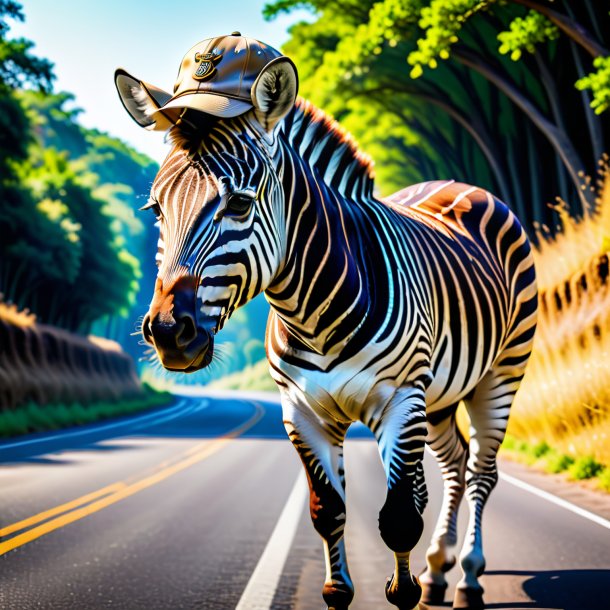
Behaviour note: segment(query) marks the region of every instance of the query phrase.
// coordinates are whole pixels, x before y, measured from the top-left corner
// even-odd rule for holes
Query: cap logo
[[[194,72],[193,77],[198,80],[205,80],[213,76],[216,72],[216,68],[214,64],[222,58],[221,54],[215,53],[195,53],[195,61],[199,64]]]

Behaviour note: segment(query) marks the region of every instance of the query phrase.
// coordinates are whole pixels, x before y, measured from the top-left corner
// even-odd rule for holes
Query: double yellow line
[[[122,481],[117,482],[58,506],[0,529],[0,538],[25,530],[0,544],[0,556],[10,551],[64,526],[79,520],[152,486],[189,467],[202,461],[222,448],[233,439],[239,436],[258,422],[264,414],[264,408],[254,402],[255,412],[248,420],[223,436],[213,440],[200,443],[191,448],[170,464],[163,463],[151,474],[132,482]]]

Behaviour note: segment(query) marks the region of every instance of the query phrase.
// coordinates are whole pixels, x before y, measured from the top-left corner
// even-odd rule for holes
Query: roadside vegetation
[[[29,433],[53,430],[86,424],[110,418],[129,415],[170,404],[173,399],[172,395],[167,392],[155,390],[145,384],[143,396],[134,399],[96,402],[85,405],[78,403],[38,405],[33,402],[11,410],[0,411],[0,437],[10,437]]]
[[[277,392],[277,386],[269,374],[269,365],[266,358],[248,366],[241,371],[226,376],[213,381],[206,386],[215,389],[230,390],[245,390],[266,391]]]
[[[118,138],[80,124],[80,112],[71,93],[54,90],[54,66],[49,60],[36,54],[35,41],[12,37],[11,27],[14,22],[25,21],[27,9],[16,0],[0,0],[0,292],[5,303],[15,304],[18,310],[31,312],[37,321],[83,335],[92,334],[113,339],[137,362],[143,360],[140,369],[150,368],[136,323],[147,310],[153,292],[157,270],[155,261],[158,233],[153,214],[137,211],[148,199],[150,187],[158,169],[158,164]],[[262,298],[236,314],[220,340],[226,357],[210,372],[187,378],[185,382],[204,382],[240,370],[262,358],[267,305]],[[112,88],[112,76],[108,75],[108,86]]]
[[[576,461],[573,469],[579,468],[580,460],[590,456],[605,466],[610,466],[610,277],[609,271],[610,229],[610,179],[607,164],[604,160],[596,190],[598,196],[595,204],[578,221],[568,215],[564,204],[560,206],[562,227],[555,237],[541,237],[535,255],[539,281],[540,299],[539,322],[531,360],[511,415],[509,431],[513,436],[536,446],[543,442]]]
[[[551,474],[564,474],[569,479],[575,481],[592,481],[598,489],[610,492],[610,467],[604,465],[591,456],[587,455],[576,458],[551,447],[546,441],[541,441],[535,444],[520,440],[511,435],[507,435],[502,446],[501,455],[522,463],[535,467]]]

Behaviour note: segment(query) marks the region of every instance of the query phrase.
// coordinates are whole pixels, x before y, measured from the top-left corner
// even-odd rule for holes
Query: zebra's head
[[[294,105],[297,89],[296,69],[286,57],[272,62],[262,71],[252,87],[252,109],[243,115],[223,118],[188,109],[168,133],[173,147],[156,176],[146,208],[156,216],[160,232],[157,256],[158,273],[154,294],[142,328],[145,341],[154,346],[164,368],[191,373],[206,366],[212,361],[214,336],[235,310],[267,288],[279,270],[283,257],[283,245],[285,194],[272,157],[280,122]],[[150,106],[137,83],[129,87],[135,109],[142,113],[142,123],[159,109]]]

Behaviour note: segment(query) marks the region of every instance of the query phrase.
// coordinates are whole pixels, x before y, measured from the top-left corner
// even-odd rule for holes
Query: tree
[[[595,175],[597,162],[609,143],[609,117],[602,112],[608,82],[604,67],[610,21],[607,10],[591,0],[575,3],[526,0],[387,0],[358,2],[354,0],[314,0],[306,2],[284,0],[266,5],[268,17],[306,5],[316,13],[316,21],[294,25],[284,51],[296,60],[301,76],[301,93],[349,124],[357,138],[366,143],[376,131],[379,166],[389,164],[398,171],[399,159],[404,159],[405,169],[398,174],[403,183],[449,177],[486,186],[514,207],[529,225],[536,221],[554,224],[554,213],[545,204],[558,195],[570,203],[575,214],[592,203],[592,194],[581,186],[584,174]],[[406,127],[399,137],[376,127],[390,115]],[[395,187],[397,181],[380,174],[383,193]],[[604,65],[591,75],[586,75],[594,61]],[[365,113],[371,119],[367,122],[349,119]]]
[[[94,321],[104,316],[124,314],[134,305],[141,273],[136,253],[143,245],[144,226],[134,213],[135,201],[134,188],[148,190],[156,165],[121,142],[95,130],[85,130],[77,122],[79,110],[71,107],[73,96],[67,93],[51,94],[53,76],[51,62],[34,56],[31,51],[33,43],[24,39],[9,39],[9,20],[23,20],[22,6],[10,0],[0,0],[0,235],[0,290],[6,298],[34,311],[40,320],[81,332],[88,332]]]

